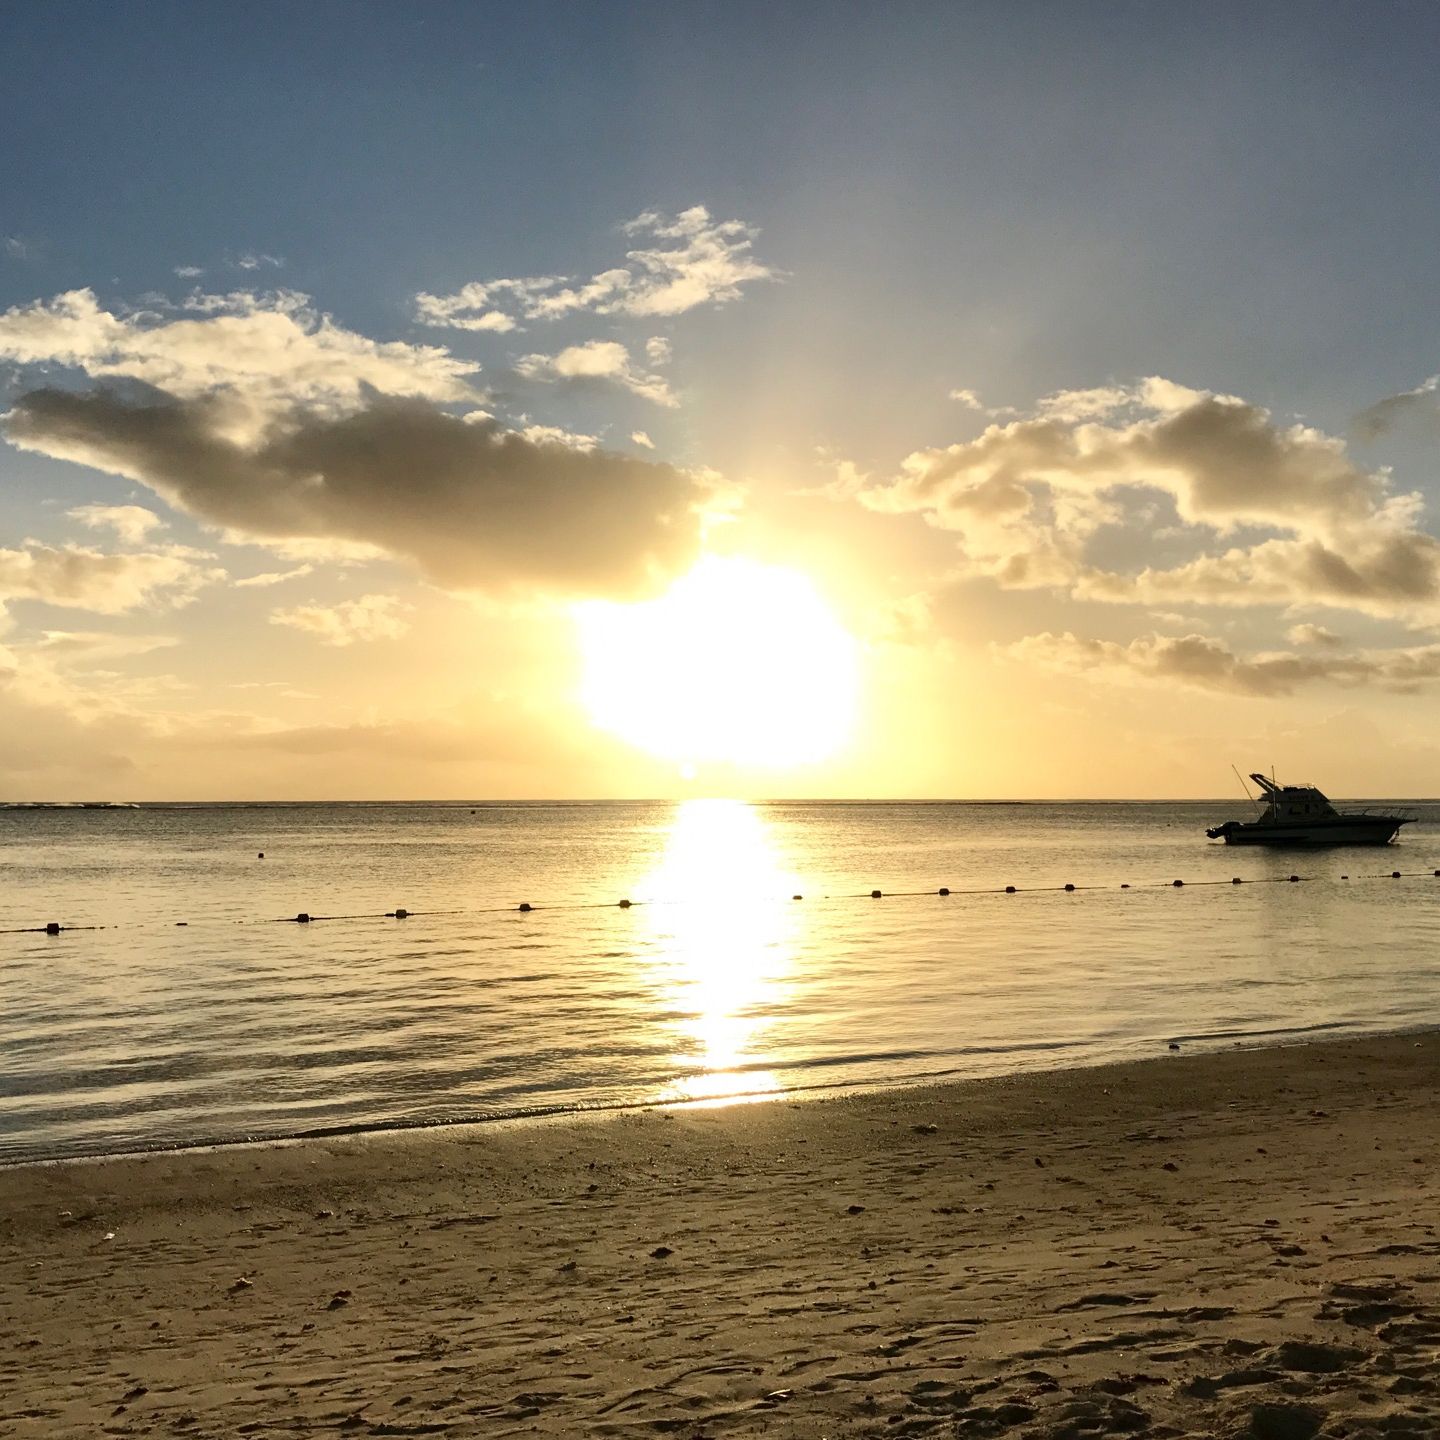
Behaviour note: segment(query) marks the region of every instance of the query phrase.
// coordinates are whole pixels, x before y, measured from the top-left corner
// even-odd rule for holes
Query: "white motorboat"
[[[1413,816],[1375,813],[1371,811],[1338,812],[1325,795],[1313,785],[1282,786],[1262,774],[1252,773],[1250,777],[1260,788],[1265,797],[1264,808],[1258,818],[1249,822],[1231,820],[1205,831],[1210,839],[1223,839],[1226,844],[1311,845],[1383,845],[1390,842],[1403,824],[1412,822]]]

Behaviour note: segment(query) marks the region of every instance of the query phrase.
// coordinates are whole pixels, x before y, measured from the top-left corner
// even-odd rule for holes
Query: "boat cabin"
[[[1252,773],[1250,777],[1260,788],[1268,801],[1263,820],[1276,822],[1337,816],[1337,812],[1326,796],[1314,786],[1280,786],[1262,774]]]

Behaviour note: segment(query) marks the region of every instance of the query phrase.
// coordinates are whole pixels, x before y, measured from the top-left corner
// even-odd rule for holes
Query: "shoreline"
[[[0,1170],[0,1429],[17,1436],[306,1434],[821,1436],[1390,1436],[1440,1433],[1439,1040],[1410,1033],[1000,1076],[795,1101],[553,1116],[528,1121],[16,1166]]]
[[[1166,1064],[1232,1054],[1406,1038],[1440,1033],[1439,1021],[1384,1030],[1339,1032],[1345,1022],[1330,1022],[1257,1036],[1254,1045],[1239,1039],[1226,1046],[1118,1059],[1094,1059],[1069,1065],[1029,1067],[976,1076],[949,1070],[893,1081],[838,1081],[771,1091],[743,1091],[716,1097],[612,1102],[580,1107],[537,1107],[524,1111],[486,1116],[348,1123],[272,1135],[207,1138],[162,1142],[113,1151],[0,1160],[0,1175],[33,1168],[95,1165],[161,1156],[201,1155],[294,1146],[320,1142],[492,1130],[497,1127],[538,1125],[591,1118],[602,1120],[634,1114],[775,1104],[807,1104],[839,1099],[993,1083],[1019,1077],[1060,1076],[1103,1068]],[[1199,1037],[1180,1035],[1157,1044],[1194,1045],[1231,1036]]]

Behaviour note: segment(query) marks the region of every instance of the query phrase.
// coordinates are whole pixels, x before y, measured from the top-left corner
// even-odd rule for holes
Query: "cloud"
[[[361,542],[333,538],[267,537],[259,538],[233,528],[215,527],[220,542],[228,546],[260,548],[269,556],[291,563],[312,565],[331,564],[346,566],[363,564],[384,559],[387,552],[378,546]]]
[[[416,297],[416,319],[422,324],[478,332],[506,333],[517,329],[517,319],[500,307],[508,304],[525,313],[532,297],[562,282],[556,277],[537,277],[530,279],[498,280],[484,283],[469,282],[452,295],[442,297],[421,291]]]
[[[1321,625],[1306,622],[1294,625],[1287,630],[1286,639],[1290,644],[1300,646],[1313,646],[1336,647],[1344,643],[1343,637]]]
[[[325,644],[336,647],[347,647],[355,643],[400,638],[409,632],[409,622],[403,616],[411,608],[396,597],[379,594],[368,594],[359,599],[328,607],[313,605],[273,611],[269,623],[291,627],[315,635]]]
[[[477,736],[475,728],[453,725],[441,720],[404,719],[395,721],[342,723],[265,729],[227,739],[227,748],[254,750],[306,757],[334,756],[350,754],[435,763],[474,763],[489,737]]]
[[[1440,375],[1430,377],[1412,390],[1387,397],[1369,407],[1358,416],[1355,423],[1357,430],[1367,438],[1376,438],[1403,422],[1412,418],[1419,419],[1432,429],[1440,426]]]
[[[173,266],[173,273],[178,277],[184,279],[198,278],[205,273],[203,267],[191,265]]]
[[[645,350],[647,359],[652,366],[662,366],[670,362],[673,354],[671,341],[664,336],[651,336],[645,343]]]
[[[972,441],[913,452],[902,462],[898,476],[859,490],[860,502],[877,511],[915,513],[957,535],[968,569],[1012,588],[1052,587],[1082,598],[1131,603],[1324,604],[1382,615],[1435,615],[1440,607],[1440,543],[1418,527],[1420,496],[1390,493],[1388,475],[1357,466],[1341,441],[1307,426],[1279,424],[1265,408],[1154,377],[1131,386],[1060,392],[1043,400],[1034,416],[990,426]],[[1091,558],[1092,541],[1107,530],[1107,554],[1128,551],[1144,561],[1161,542],[1177,542],[1201,553],[1167,566],[1144,562],[1131,570],[1099,567]],[[1154,509],[1135,504],[1148,491],[1173,504],[1178,526],[1157,526]],[[1214,541],[1257,529],[1271,534],[1216,551]]]
[[[188,603],[203,587],[224,578],[224,571],[198,562],[191,553],[107,553],[72,545],[54,547],[28,540],[18,549],[0,549],[0,602],[25,599],[102,614],[119,614],[144,607],[175,608]]]
[[[37,638],[23,646],[17,644],[14,648],[63,657],[69,662],[101,661],[106,662],[137,656],[176,646],[179,642],[176,636],[45,630]]]
[[[245,252],[238,256],[234,262],[236,267],[245,271],[254,271],[263,267],[270,268],[281,268],[284,264],[283,259],[261,252]]]
[[[132,398],[102,388],[85,394],[47,388],[29,393],[3,419],[5,437],[22,448],[97,468],[146,485],[168,502],[233,536],[289,543],[301,559],[314,558],[294,542],[362,544],[414,562],[439,584],[497,591],[524,589],[571,594],[631,594],[688,564],[697,550],[701,508],[711,489],[702,477],[633,456],[527,439],[488,420],[470,423],[421,400],[372,399],[355,413],[293,412],[255,438],[237,438],[227,431],[228,412],[221,398],[154,395]]]
[[[15,260],[24,261],[33,258],[34,252],[33,245],[20,236],[14,236],[6,235],[3,241],[3,248],[8,257]]]
[[[153,512],[140,506],[132,505],[112,506],[100,504],[90,504],[72,508],[65,512],[67,516],[92,529],[109,529],[124,543],[135,545],[143,544],[152,531],[166,528],[166,522]]]
[[[515,363],[515,371],[524,378],[544,382],[556,381],[582,383],[599,381],[616,384],[640,397],[667,408],[676,408],[678,402],[662,376],[637,371],[633,368],[627,346],[615,341],[591,341],[565,348],[556,355],[531,354],[523,357]]]
[[[871,503],[869,490],[873,477],[871,473],[863,470],[853,461],[841,455],[829,445],[817,445],[814,450],[817,464],[824,470],[833,471],[833,478],[821,484],[799,487],[792,493],[819,497],[842,502],[860,498],[866,505]]]
[[[257,428],[258,418],[298,405],[320,408],[354,408],[373,392],[445,403],[475,399],[472,379],[479,367],[440,348],[370,340],[312,309],[306,296],[292,292],[191,296],[181,317],[151,311],[120,315],[102,307],[92,290],[80,288],[0,314],[0,358],[28,366],[59,366],[77,370],[94,379],[138,381],[178,397],[226,397],[234,409],[228,425],[238,433]]]
[[[1422,623],[1433,618],[1440,596],[1440,541],[1422,532],[1391,529],[1378,523],[1371,529],[1358,525],[1331,544],[1317,539],[1276,539],[1203,557],[1170,569],[1145,568],[1132,576],[1092,570],[1074,578],[1070,593],[1081,599],[1147,603],[1186,602],[1230,606],[1318,604],[1380,616],[1408,617]]]
[[[1285,696],[1306,684],[1327,683],[1349,686],[1377,684],[1393,691],[1413,692],[1440,679],[1440,644],[1342,654],[1298,655],[1284,652],[1241,657],[1217,640],[1198,634],[1175,637],[1147,634],[1126,644],[1047,632],[1026,637],[999,650],[1014,659],[1071,674],[1095,673],[1165,683],[1179,682],[1201,689],[1261,697]]]
[[[949,398],[968,409],[979,411],[983,408],[982,402],[973,390],[966,388],[957,388],[949,391]]]
[[[571,431],[559,426],[536,424],[530,424],[523,427],[518,433],[525,439],[536,444],[559,444],[578,451],[587,452],[595,450],[599,444],[599,437],[591,434]]]
[[[1130,401],[1131,391],[1121,387],[1107,386],[1056,392],[1042,399],[1037,406],[1038,414],[1046,418],[1061,421],[1075,421],[1109,415],[1122,408]]]
[[[650,436],[645,432],[640,430],[632,431],[631,438],[632,443],[643,448],[653,450],[655,447],[654,443]]]
[[[125,658],[143,651],[115,645],[107,656],[98,645],[84,643],[88,637],[60,635],[55,644],[0,645],[0,714],[3,718],[8,739],[13,740],[18,728],[12,708],[48,712],[43,723],[47,736],[73,722],[85,727],[106,720],[137,720],[142,706],[176,687],[172,676],[132,677],[104,668],[95,668],[94,661]],[[8,751],[0,763],[13,767],[14,755]]]
[[[718,305],[738,300],[745,284],[779,278],[779,273],[750,253],[759,231],[740,220],[715,221],[704,206],[694,206],[673,217],[651,210],[622,226],[622,233],[648,242],[626,252],[625,263],[578,281],[569,277],[547,276],[471,282],[451,295],[417,294],[416,319],[432,326],[503,332],[515,328],[519,320],[555,320],[575,312],[638,317],[674,316],[706,304]]]
[[[304,577],[313,573],[314,567],[311,563],[305,563],[286,571],[262,573],[230,581],[235,588],[268,588],[295,579]]]

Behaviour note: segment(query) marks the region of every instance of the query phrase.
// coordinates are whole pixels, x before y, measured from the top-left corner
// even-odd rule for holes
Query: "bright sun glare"
[[[582,699],[594,723],[652,754],[688,765],[706,762],[777,769],[820,761],[840,750],[852,731],[858,692],[858,647],[804,574],[740,558],[708,556],[656,600],[627,605],[594,601],[576,606],[583,660]]]

